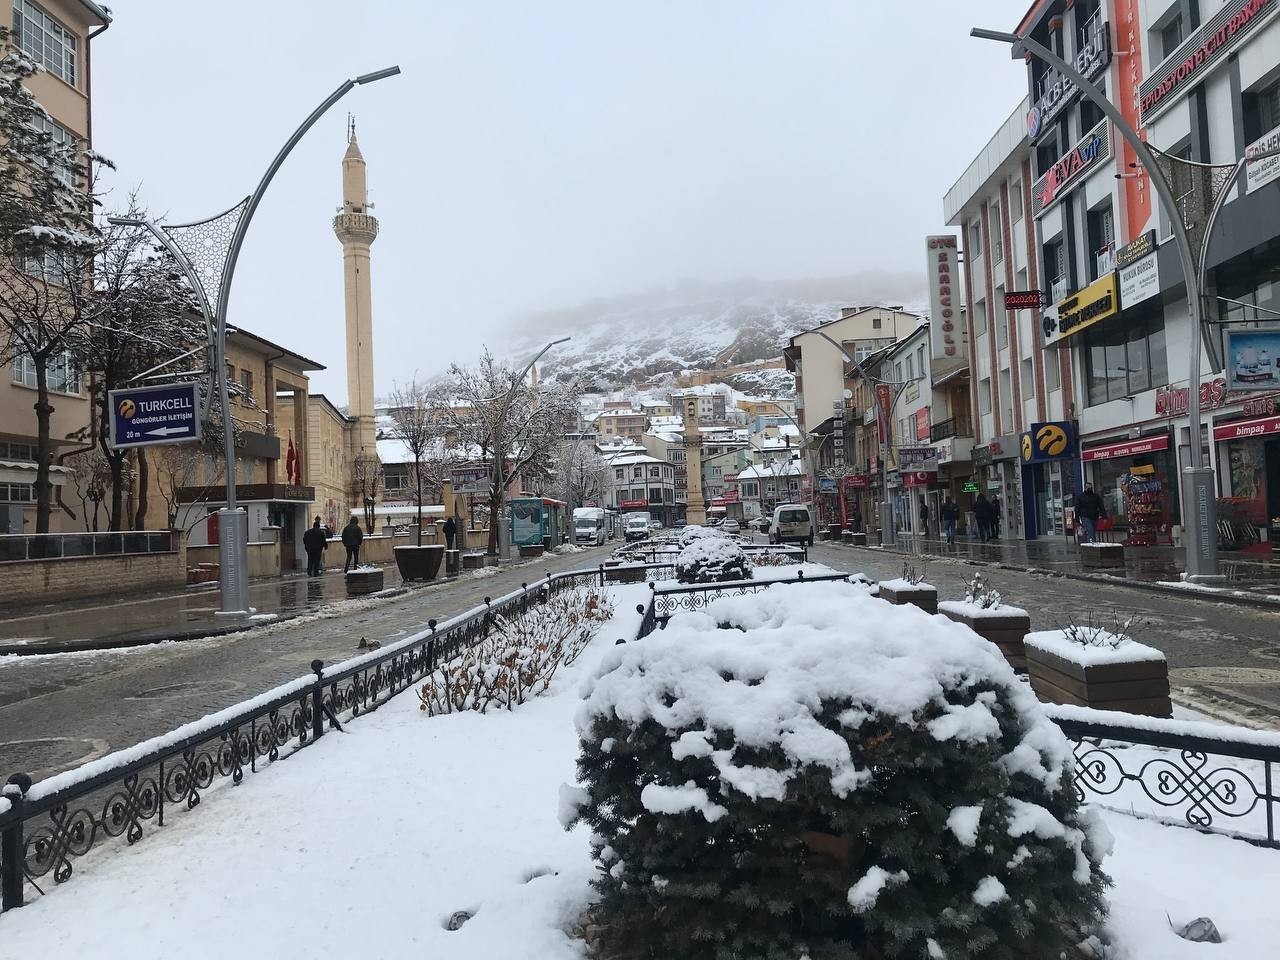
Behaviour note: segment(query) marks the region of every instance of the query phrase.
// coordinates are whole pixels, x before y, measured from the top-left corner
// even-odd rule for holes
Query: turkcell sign
[[[108,403],[111,414],[109,444],[116,449],[192,441],[200,438],[197,387],[195,383],[177,384],[113,390],[109,392]]]

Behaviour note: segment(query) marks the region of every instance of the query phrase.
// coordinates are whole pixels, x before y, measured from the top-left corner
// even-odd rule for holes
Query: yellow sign
[[[1036,443],[1040,450],[1052,458],[1058,456],[1066,450],[1069,440],[1066,432],[1060,425],[1049,423],[1042,426],[1036,433]]]
[[[1154,465],[1141,465],[1139,466],[1134,466],[1129,468],[1129,473],[1133,475],[1145,475],[1154,474],[1155,470]]]
[[[1022,435],[1021,442],[1021,455],[1024,462],[1028,462],[1032,459],[1033,451],[1031,435],[1028,433]]]
[[[131,419],[134,415],[136,411],[136,407],[134,401],[126,398],[121,401],[119,405],[119,415],[126,419]]]
[[[1116,276],[1112,271],[1058,304],[1056,310],[1057,316],[1053,331],[1046,322],[1046,345],[1075,334],[1097,323],[1116,315],[1119,311]]]

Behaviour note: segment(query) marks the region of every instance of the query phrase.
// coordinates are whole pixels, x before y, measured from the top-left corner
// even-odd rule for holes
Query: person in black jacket
[[[343,529],[341,539],[346,551],[346,559],[344,563],[344,574],[350,569],[359,568],[359,552],[364,536],[356,517],[352,516],[347,526]]]
[[[991,537],[991,524],[993,511],[990,502],[981,491],[974,500],[973,509],[980,539],[985,544]]]
[[[457,527],[453,517],[449,516],[441,527],[446,540],[446,549],[451,552],[454,548],[454,543]]]
[[[307,576],[319,576],[321,572],[321,558],[328,541],[324,530],[321,525],[321,519],[316,517],[312,527],[303,535],[303,545],[307,555]]]
[[[1098,520],[1106,515],[1105,506],[1101,498],[1094,490],[1091,484],[1086,484],[1084,491],[1076,497],[1075,504],[1076,513],[1080,520],[1084,531],[1080,542],[1087,543],[1096,542],[1097,526]]]
[[[954,546],[955,542],[957,524],[959,516],[959,509],[950,496],[947,496],[941,510],[941,519],[946,540],[947,546]]]

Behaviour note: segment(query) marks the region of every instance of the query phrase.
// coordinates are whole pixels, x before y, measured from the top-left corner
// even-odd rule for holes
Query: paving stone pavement
[[[923,571],[942,599],[961,599],[966,584],[977,572],[1011,604],[1025,608],[1031,616],[1033,630],[1055,628],[1067,623],[1086,621],[1091,614],[1097,622],[1136,617],[1129,630],[1135,638],[1164,652],[1168,661],[1175,700],[1227,720],[1280,728],[1280,612],[1211,599],[1202,596],[1156,593],[1130,587],[973,565],[959,560],[921,560],[879,550],[818,543],[810,552],[810,559],[844,570],[862,571],[875,580],[901,576],[904,560]]]
[[[39,779],[167,731],[307,673],[314,658],[334,663],[355,655],[361,637],[386,643],[424,629],[429,619],[443,620],[480,604],[485,596],[498,596],[557,571],[596,566],[612,550],[612,546],[502,569],[488,576],[469,576],[416,588],[404,596],[331,605],[321,614],[218,637],[100,652],[0,658],[0,783],[13,772],[25,772]]]

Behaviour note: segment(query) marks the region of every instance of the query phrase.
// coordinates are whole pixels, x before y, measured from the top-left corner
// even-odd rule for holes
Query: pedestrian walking
[[[990,523],[989,524],[991,539],[999,539],[1002,519],[1002,510],[1000,498],[997,496],[993,496],[990,503],[991,511]]]
[[[446,542],[446,549],[451,552],[454,548],[454,542],[457,530],[457,526],[452,516],[449,516],[443,524],[442,529]]]
[[[1075,498],[1075,508],[1083,529],[1082,543],[1096,543],[1098,521],[1106,515],[1105,505],[1101,498],[1094,490],[1091,484],[1086,484],[1084,491]]]
[[[929,530],[928,524],[930,516],[930,510],[927,502],[922,496],[919,510],[920,522],[920,528],[919,532],[921,537],[927,537]]]
[[[947,545],[951,547],[955,545],[956,530],[959,516],[959,508],[948,495],[941,509],[941,520]]]
[[[863,523],[861,511],[858,504],[854,502],[850,516],[851,525],[854,532],[859,533],[863,532]]]
[[[319,576],[321,572],[322,555],[328,541],[320,517],[316,517],[312,526],[303,535],[303,546],[307,556],[307,576]]]
[[[991,505],[984,494],[980,492],[973,502],[973,510],[980,540],[982,543],[986,543],[990,536]]]
[[[357,569],[359,565],[359,552],[364,536],[363,532],[356,517],[352,516],[349,522],[342,532],[341,539],[346,551],[346,559],[344,563],[344,574],[350,569]]]

